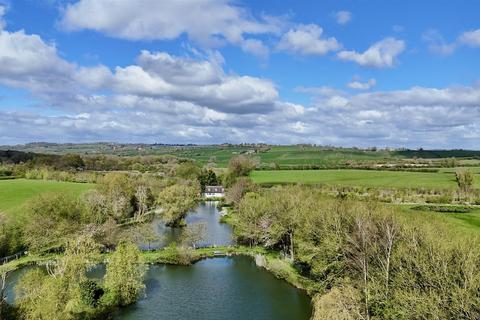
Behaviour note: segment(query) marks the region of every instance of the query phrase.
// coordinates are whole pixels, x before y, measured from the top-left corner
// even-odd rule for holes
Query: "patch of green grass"
[[[9,215],[15,215],[24,203],[28,200],[42,193],[49,192],[71,192],[75,194],[80,194],[88,189],[93,188],[94,184],[81,183],[63,182],[40,180],[15,179],[13,180],[0,180],[0,212],[4,212]]]
[[[341,170],[287,170],[265,171],[255,171],[250,174],[254,182],[262,184],[296,183],[315,184],[324,184],[348,186],[382,187],[389,188],[428,188],[451,189],[457,188],[454,173],[435,173],[415,172],[395,171],[361,170],[339,169]],[[476,180],[476,187],[480,187],[480,180]]]
[[[449,236],[453,239],[472,236],[472,234],[476,236],[480,235],[480,207],[475,207],[471,212],[465,213],[452,213],[415,210],[415,206],[407,205],[394,205],[401,210],[399,211],[405,214],[408,219],[418,219],[420,222],[437,220],[438,221],[443,221],[451,233]]]

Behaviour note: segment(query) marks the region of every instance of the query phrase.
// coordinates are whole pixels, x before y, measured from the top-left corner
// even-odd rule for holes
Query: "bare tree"
[[[389,290],[390,275],[391,265],[391,261],[394,244],[396,240],[398,229],[397,225],[391,216],[385,218],[380,222],[379,227],[381,235],[380,248],[380,255],[378,256],[381,267],[385,275],[385,286],[387,294]]]
[[[1,319],[5,309],[7,305],[7,300],[6,302],[7,296],[6,289],[6,283],[8,276],[8,272],[3,272],[0,276],[0,319]]]
[[[364,310],[366,319],[369,319],[369,262],[371,254],[373,242],[372,240],[373,234],[372,225],[369,219],[363,216],[356,216],[354,223],[354,229],[349,241],[350,246],[349,251],[350,256],[353,266],[361,273],[363,285],[364,305]]]
[[[205,223],[195,223],[188,226],[183,230],[182,235],[182,240],[181,242],[185,244],[194,248],[195,249],[197,244],[205,238],[207,228]]]
[[[142,185],[141,185],[136,188],[135,199],[136,197],[138,207],[135,216],[135,220],[137,220],[142,219],[147,212],[148,210],[149,200],[150,196],[149,194],[149,190],[146,186]]]

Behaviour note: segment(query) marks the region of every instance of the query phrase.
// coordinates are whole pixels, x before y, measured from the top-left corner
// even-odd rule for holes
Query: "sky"
[[[90,142],[99,141],[147,143],[225,143],[262,142],[276,144],[312,143],[322,145],[369,147],[448,148],[480,149],[480,1],[410,0],[294,0],[161,0],[0,0],[0,144],[12,145],[37,141],[56,142]]]

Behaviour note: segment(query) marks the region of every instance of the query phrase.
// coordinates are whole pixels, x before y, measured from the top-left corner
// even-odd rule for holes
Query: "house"
[[[223,197],[225,196],[224,189],[222,186],[205,186],[205,190],[203,196],[206,198],[216,198]]]

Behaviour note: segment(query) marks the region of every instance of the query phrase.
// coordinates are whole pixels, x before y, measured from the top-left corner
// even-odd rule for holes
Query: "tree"
[[[135,192],[134,184],[133,180],[124,174],[118,173],[107,173],[100,181],[97,185],[97,189],[106,197],[107,202],[110,206],[111,214],[118,220],[130,217],[133,211],[133,208]]]
[[[195,249],[198,242],[204,240],[206,234],[207,228],[205,223],[194,223],[194,224],[187,226],[182,232],[181,239],[181,243],[185,244],[185,245],[193,247]]]
[[[238,177],[246,176],[250,175],[248,174],[257,167],[259,163],[258,159],[253,159],[243,155],[233,157],[230,159],[227,172],[224,177],[224,185],[228,187],[234,183]]]
[[[6,281],[8,277],[8,272],[4,272],[0,274],[0,319],[7,319],[9,306],[7,302],[6,287],[7,283]]]
[[[249,192],[253,191],[257,188],[253,182],[250,178],[246,177],[241,177],[231,186],[227,189],[226,194],[226,202],[236,205],[237,207],[240,202],[246,193]]]
[[[145,287],[143,283],[143,278],[147,269],[143,258],[138,248],[132,242],[121,242],[108,261],[105,279],[106,296],[104,300],[111,304],[122,306],[128,305],[136,301]]]
[[[243,155],[239,155],[241,156],[232,157],[229,162],[228,168],[229,172],[235,176],[235,177],[246,176],[253,170],[258,166],[258,161]]]
[[[207,170],[202,170],[201,174],[198,176],[198,180],[200,184],[201,190],[203,193],[205,189],[205,186],[214,186],[219,184],[219,180],[217,176],[213,170],[209,169]]]
[[[94,312],[91,308],[92,306],[85,304],[82,299],[82,292],[81,283],[87,280],[86,271],[98,262],[98,246],[90,234],[82,234],[77,238],[69,242],[64,255],[57,264],[53,265],[47,264],[46,268],[47,273],[41,269],[37,268],[28,271],[21,279],[15,289],[19,297],[18,302],[18,306],[22,319],[57,319],[61,320],[66,319],[77,319],[88,318],[85,314],[90,314]]]
[[[81,225],[83,213],[82,208],[77,200],[71,194],[63,193],[54,194],[52,193],[44,193],[29,201],[25,208],[25,213],[23,217],[24,231],[24,238],[26,243],[31,251],[38,251],[44,249],[62,245],[68,240],[70,235],[78,231]]]
[[[188,179],[192,180],[197,179],[197,178],[201,173],[201,169],[197,165],[192,162],[189,162],[191,161],[180,164],[176,169],[176,176],[180,177],[184,179]]]
[[[138,220],[143,219],[145,215],[148,211],[151,205],[154,203],[154,199],[149,188],[147,186],[143,185],[138,185],[136,188],[135,197],[136,201],[137,209],[135,213],[135,219]]]
[[[157,198],[157,204],[162,208],[162,217],[167,226],[178,227],[184,224],[183,220],[188,211],[193,209],[197,202],[199,194],[199,190],[198,186],[192,185],[187,185],[177,184],[166,188],[160,192]]]
[[[465,194],[472,190],[474,182],[474,173],[470,170],[459,170],[454,174],[456,174],[456,178],[457,184],[460,190]]]

